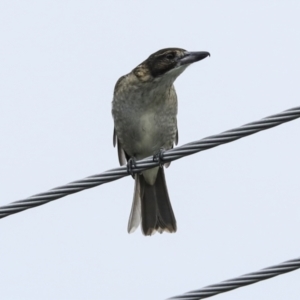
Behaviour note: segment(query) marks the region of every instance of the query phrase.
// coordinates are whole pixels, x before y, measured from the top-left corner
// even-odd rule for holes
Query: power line
[[[177,296],[167,299],[170,300],[198,300],[206,298],[222,293],[241,287],[255,283],[264,280],[289,272],[293,271],[300,268],[300,258],[295,259],[287,261],[277,265],[260,270],[259,271],[247,274],[228,280],[224,281],[220,283],[207,286],[198,290],[193,291]]]
[[[255,122],[250,123],[234,129],[226,131],[220,134],[207,137],[203,139],[193,142],[184,145],[164,152],[162,156],[163,161],[166,162],[176,160],[183,157],[227,143],[231,142],[254,133],[274,127],[283,123],[288,122],[300,117],[300,107],[296,107],[271,116],[270,116]],[[20,212],[33,207],[39,206],[68,195],[112,181],[116,180],[128,175],[126,166],[117,168],[76,181],[67,184],[63,186],[57,187],[46,192],[34,195],[30,197],[0,207],[0,218],[3,218],[12,214]],[[159,162],[153,161],[153,157],[148,157],[148,158],[138,161],[132,171],[136,173],[159,165]]]

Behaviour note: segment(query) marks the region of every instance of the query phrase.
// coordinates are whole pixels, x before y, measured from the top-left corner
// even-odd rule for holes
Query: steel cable
[[[168,300],[181,300],[198,300],[206,298],[222,293],[241,287],[255,283],[264,280],[283,274],[289,272],[293,271],[300,268],[300,258],[295,259],[287,261],[277,265],[260,270],[259,271],[247,274],[228,280],[224,281],[220,283],[207,286],[201,289],[189,292],[181,295],[168,298]]]
[[[274,127],[283,123],[288,122],[300,117],[300,107],[296,107],[274,115],[270,116],[255,122],[250,123],[234,129],[229,130],[217,135],[210,136],[200,140],[186,144],[164,152],[162,156],[163,161],[166,162],[176,160],[183,157],[227,143],[231,142],[254,133]],[[76,181],[67,184],[63,186],[57,187],[46,192],[38,194],[32,196],[0,207],[0,218],[3,218],[12,214],[20,212],[27,209],[42,205],[65,196],[112,181],[116,180],[128,175],[127,168],[128,167],[125,166],[114,169]],[[139,161],[137,161],[132,173],[139,172],[159,165],[159,162],[153,160],[152,156]]]

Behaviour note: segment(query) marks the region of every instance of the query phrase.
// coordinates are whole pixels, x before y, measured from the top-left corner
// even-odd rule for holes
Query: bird
[[[161,153],[174,147],[178,142],[177,113],[177,97],[174,85],[176,78],[190,65],[207,57],[211,53],[204,51],[192,52],[179,48],[164,48],[152,54],[129,73],[119,78],[114,89],[112,105],[112,114],[114,122],[113,145],[117,147],[120,166],[127,165],[129,171],[136,161],[150,156],[157,157]],[[140,224],[143,235],[150,236],[157,232],[161,233],[165,232],[174,233],[177,229],[176,221],[169,197],[163,166],[161,165],[132,175],[135,181],[134,194],[128,225],[128,233],[134,232]],[[171,163],[166,163],[166,167]]]

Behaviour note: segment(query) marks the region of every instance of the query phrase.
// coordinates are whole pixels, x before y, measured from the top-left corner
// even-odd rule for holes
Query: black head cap
[[[147,67],[151,74],[154,78],[162,75],[173,69],[188,65],[194,62],[201,60],[210,55],[208,52],[188,52],[187,50],[179,48],[167,48],[158,51],[149,56],[149,58],[142,63]]]

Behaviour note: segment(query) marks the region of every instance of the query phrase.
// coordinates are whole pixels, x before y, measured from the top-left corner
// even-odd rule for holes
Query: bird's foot
[[[134,176],[133,170],[136,166],[136,159],[134,156],[130,158],[127,162],[127,173],[130,174],[133,178]]]
[[[164,148],[160,148],[159,152],[157,154],[153,155],[153,160],[154,162],[158,162],[160,167],[163,167],[164,163],[163,155],[165,151],[165,149]]]

